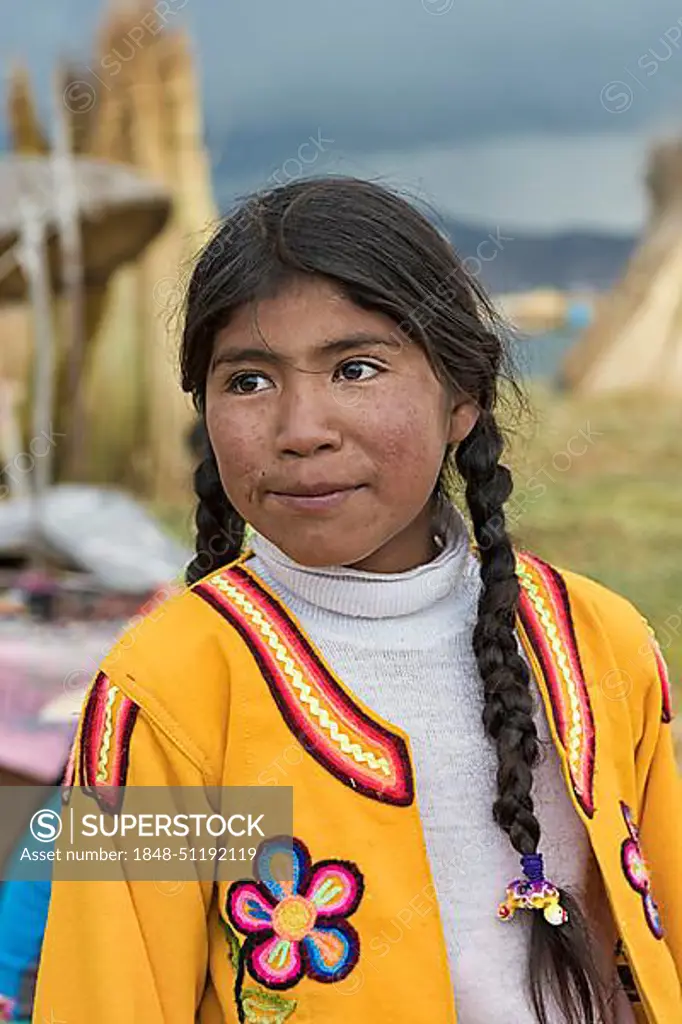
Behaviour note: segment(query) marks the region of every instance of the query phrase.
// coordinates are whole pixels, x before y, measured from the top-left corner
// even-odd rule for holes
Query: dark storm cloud
[[[682,14],[681,0],[612,0],[599,4],[584,0],[566,4],[560,0],[417,0],[301,0],[290,4],[250,3],[237,12],[193,0],[187,4],[203,46],[203,70],[210,124],[269,131],[284,121],[302,132],[314,122],[339,139],[346,148],[366,151],[417,146],[532,131],[552,133],[621,130],[637,126],[676,101],[682,82],[682,52],[673,44]],[[637,102],[623,112],[605,110],[601,91],[611,82],[623,79],[636,89],[631,73],[642,79]],[[663,57],[658,74],[648,78],[638,63],[652,46]],[[428,13],[448,7],[445,14]],[[670,46],[662,37],[671,32]]]
[[[517,132],[567,133],[634,129],[678,100],[682,86],[682,2],[675,0],[604,0],[599,5],[590,0],[516,0],[294,0],[252,0],[248,3],[222,3],[215,0],[168,0],[159,6],[171,24],[187,21],[196,33],[209,130],[215,140],[233,131],[240,162],[261,161],[262,138],[279,135],[285,144],[319,126],[348,149],[367,152],[463,141]],[[48,62],[58,51],[86,54],[99,16],[95,0],[32,0],[31,5],[15,3],[4,13],[2,50],[28,54],[45,88]],[[637,101],[618,111],[618,86],[611,90],[613,111],[605,108],[601,91],[615,80],[637,91]],[[658,67],[652,74],[653,57],[645,57],[653,49]]]
[[[682,0],[505,0],[158,0],[169,26],[187,23],[193,32],[217,190],[223,202],[241,188],[263,183],[318,132],[335,143],[315,170],[401,172],[452,210],[539,224],[582,220],[616,224],[636,221],[640,217],[636,163],[654,127],[677,124],[682,106]],[[46,109],[50,68],[59,53],[89,57],[102,6],[95,0],[14,0],[3,14],[0,53],[28,58]]]

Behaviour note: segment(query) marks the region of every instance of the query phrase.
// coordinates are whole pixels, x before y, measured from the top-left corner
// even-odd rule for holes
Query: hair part
[[[357,306],[389,315],[407,336],[423,348],[443,386],[476,402],[481,415],[471,433],[444,462],[438,488],[446,489],[455,468],[465,483],[465,496],[480,554],[482,587],[473,644],[484,690],[483,727],[498,751],[497,796],[491,813],[519,855],[537,852],[542,833],[532,800],[533,770],[539,756],[530,671],[520,652],[516,630],[519,590],[514,551],[505,525],[504,506],[512,491],[511,473],[500,462],[504,443],[495,415],[502,381],[509,381],[517,399],[522,394],[514,382],[497,318],[488,297],[438,230],[409,201],[378,185],[353,178],[328,177],[294,182],[248,198],[223,223],[199,258],[189,285],[181,359],[183,386],[203,417],[206,380],[215,337],[242,305],[276,294],[294,279],[307,276],[330,280]],[[567,1024],[595,1024],[603,1018],[605,1003],[587,929],[577,903],[563,890],[560,898],[570,920],[557,928],[534,913],[529,961],[529,996],[540,1024],[548,1024],[551,1002],[560,1007]],[[195,474],[197,553],[186,573],[189,584],[239,557],[246,525],[226,496],[209,442]]]

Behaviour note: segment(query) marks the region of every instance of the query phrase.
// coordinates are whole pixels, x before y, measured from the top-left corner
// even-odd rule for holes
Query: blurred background
[[[675,679],[682,666],[682,13],[674,0],[549,3],[545,0],[306,0],[232,4],[201,0],[33,0],[4,12],[1,44],[6,71],[0,98],[0,778],[50,780],[59,772],[84,688],[123,622],[179,586],[191,546],[192,411],[177,384],[178,313],[193,258],[223,211],[245,191],[314,174],[359,174],[395,186],[423,206],[490,292],[507,323],[513,356],[531,397],[531,411],[507,422],[517,486],[508,514],[518,542],[559,565],[588,574],[631,598],[655,627]],[[627,694],[627,678],[613,683],[613,699]]]
[[[180,588],[192,541],[191,469],[198,455],[193,413],[179,388],[176,360],[180,306],[193,258],[228,205],[247,191],[315,174],[356,174],[387,183],[422,205],[490,292],[504,320],[514,361],[530,397],[528,412],[508,414],[509,456],[517,477],[508,515],[517,542],[556,564],[591,576],[631,598],[655,628],[675,683],[682,669],[682,13],[675,0],[572,0],[372,0],[310,0],[225,3],[205,0],[33,0],[3,11],[0,56],[7,75],[0,82],[0,784],[53,783],[60,778],[85,688],[124,623]],[[27,1015],[47,896],[32,915],[0,890],[0,945],[32,919],[20,971],[0,976],[0,994],[22,984],[18,1013]],[[633,682],[625,672],[603,683],[615,700],[626,697]]]

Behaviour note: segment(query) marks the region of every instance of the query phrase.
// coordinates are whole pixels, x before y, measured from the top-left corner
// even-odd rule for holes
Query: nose
[[[283,455],[306,457],[321,451],[334,451],[341,447],[342,435],[338,421],[339,407],[321,382],[308,375],[300,375],[307,377],[284,389],[279,401],[277,438],[279,451]]]

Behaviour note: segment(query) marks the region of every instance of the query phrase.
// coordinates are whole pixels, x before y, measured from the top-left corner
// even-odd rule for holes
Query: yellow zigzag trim
[[[97,782],[106,782],[107,778],[107,763],[111,742],[111,738],[113,731],[113,714],[112,709],[119,688],[113,685],[109,689],[105,717],[105,725],[100,752],[97,774]]]
[[[583,729],[580,703],[575,683],[571,673],[566,653],[561,643],[558,630],[532,577],[525,568],[519,568],[518,575],[540,617],[548,637],[560,671],[565,681],[570,705],[570,720],[568,742],[568,756],[574,778],[579,781],[580,761]]]
[[[340,730],[338,724],[322,706],[293,660],[276,632],[262,614],[240,590],[217,575],[212,581],[218,588],[233,600],[248,616],[267,640],[284,672],[291,680],[301,703],[308,706],[310,714],[318,719],[321,728],[327,730],[331,738],[340,748],[344,754],[351,755],[358,764],[366,764],[374,771],[381,771],[386,777],[392,774],[390,765],[385,757],[377,757],[372,751],[364,751],[357,742],[352,742],[346,734]]]

